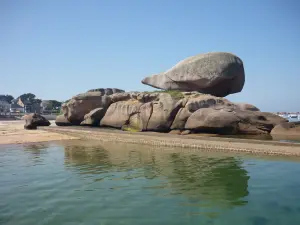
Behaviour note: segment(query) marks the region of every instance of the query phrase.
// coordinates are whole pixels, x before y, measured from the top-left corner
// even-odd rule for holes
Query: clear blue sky
[[[243,60],[246,74],[246,81],[243,92],[228,96],[231,101],[251,103],[266,111],[300,111],[300,0],[282,0],[204,0],[187,1],[161,0],[95,0],[77,1],[63,0],[36,1],[30,0],[0,0],[0,58],[1,94],[11,94],[15,97],[26,92],[32,92],[39,98],[65,100],[76,94],[93,88],[114,87],[131,91],[152,90],[139,82],[146,76],[164,71],[188,56],[213,51],[223,51],[235,53]]]

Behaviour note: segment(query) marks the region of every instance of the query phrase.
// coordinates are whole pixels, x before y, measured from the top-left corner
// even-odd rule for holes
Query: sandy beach
[[[148,132],[140,132],[134,133],[111,129],[80,127],[57,127],[53,120],[50,127],[40,127],[36,130],[24,130],[24,121],[20,120],[16,121],[0,121],[0,144],[19,144],[37,142],[80,139],[87,140],[97,140],[103,142],[112,142],[139,144],[155,146],[178,147],[188,150],[189,149],[200,149],[204,151],[223,152],[238,152],[254,154],[277,155],[300,156],[300,143],[285,143],[277,141],[269,141],[229,138],[212,137],[206,136],[184,135],[178,135],[162,133]]]
[[[236,152],[260,155],[271,155],[294,156],[300,156],[300,143],[292,143],[276,141],[269,141],[245,139],[212,137],[206,136],[184,135],[176,135],[164,133],[146,132],[128,132],[112,129],[80,127],[44,127],[40,129],[70,135],[84,140],[97,140],[103,142],[107,142],[111,143],[115,142],[122,143],[127,143],[143,145],[166,147],[178,147],[184,149],[184,151],[197,150],[213,152]]]
[[[23,143],[40,142],[48,141],[63,140],[78,139],[78,138],[63,134],[54,133],[42,130],[25,130],[24,127],[25,122],[22,120],[13,120],[9,121],[5,120],[7,121],[0,121],[0,144],[19,144]],[[51,122],[51,126],[55,126],[55,125],[54,121],[49,121]]]

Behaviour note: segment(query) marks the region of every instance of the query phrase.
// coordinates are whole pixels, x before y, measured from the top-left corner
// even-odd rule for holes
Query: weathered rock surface
[[[97,108],[95,109],[94,109],[84,116],[84,121],[81,122],[80,125],[93,126],[99,126],[100,124],[101,119],[104,117],[106,110],[103,108]]]
[[[238,109],[243,110],[256,111],[260,111],[256,106],[246,103],[237,103],[236,105]]]
[[[89,92],[81,94],[80,94],[73,97],[63,108],[64,114],[71,123],[75,125],[79,125],[84,119],[84,116],[92,110],[96,108],[102,108],[106,110],[109,106],[111,104],[111,100],[109,96],[110,95],[105,95],[104,96],[102,92]]]
[[[185,125],[187,120],[193,113],[199,109],[204,108],[215,108],[219,109],[226,108],[234,108],[234,104],[227,100],[227,99],[216,97],[211,95],[195,93],[191,93],[193,94],[186,95],[182,102],[182,108],[180,108],[172,124],[171,129],[185,129]]]
[[[196,91],[216,96],[223,97],[235,93],[240,92],[243,88],[245,80],[245,74],[242,60],[238,57],[230,53],[220,52],[209,53],[196,55],[183,60],[167,71],[160,74],[147,77],[142,80],[142,83],[157,88],[167,90]]]
[[[59,115],[56,117],[55,124],[58,126],[72,126],[72,123],[69,122],[67,118],[63,115]]]
[[[147,124],[147,130],[150,131],[168,131],[170,128],[174,119],[175,118],[178,111],[180,109],[182,105],[182,100],[176,99],[175,97],[175,99],[169,94],[165,93],[161,93],[160,95],[159,93],[158,99],[154,101],[152,101],[152,111],[150,108],[151,114],[151,115]]]
[[[188,119],[185,125],[185,128],[199,132],[210,133],[231,134],[237,132],[238,124],[239,119],[238,118],[235,114],[222,109],[220,110],[216,110],[212,108],[202,108],[193,113]]]
[[[106,111],[105,115],[101,121],[100,126],[105,126],[117,128],[121,129],[123,125],[128,125],[129,123],[130,117],[138,113],[142,103],[141,103],[134,99],[126,101],[122,101],[111,104],[107,111]]]
[[[96,91],[78,95],[72,98],[67,104],[63,105],[64,117],[58,117],[58,119],[70,121],[73,125],[77,125],[102,126],[132,131],[147,131],[168,132],[171,130],[179,130],[173,132],[182,134],[195,133],[238,134],[261,134],[270,133],[274,126],[286,121],[286,120],[272,113],[260,112],[258,108],[252,105],[244,103],[240,104],[235,104],[224,98],[196,92],[162,91],[149,93],[137,92],[123,92],[110,95],[104,95],[100,92]]]
[[[270,133],[276,124],[286,121],[286,120],[280,117],[273,114],[255,111],[242,111],[237,108],[228,110],[227,108],[222,109],[210,108],[204,108],[198,110],[191,115],[188,119],[185,125],[185,128],[199,132],[215,133],[222,134],[263,134]]]
[[[24,129],[37,129],[38,126],[50,126],[51,123],[49,121],[39,114],[35,113],[31,113],[33,114],[29,114],[24,117],[25,121]]]
[[[300,123],[290,122],[283,122],[285,123],[281,123],[275,126],[273,130],[272,128],[271,135],[274,136],[295,136],[300,137]]]

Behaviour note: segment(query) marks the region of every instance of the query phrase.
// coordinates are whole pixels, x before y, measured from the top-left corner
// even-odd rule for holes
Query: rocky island
[[[242,91],[245,81],[245,74],[242,59],[230,53],[220,52],[215,52],[193,56],[181,61],[165,72],[159,74],[145,77],[141,83],[160,89],[150,92],[128,92],[115,88],[99,88],[90,90],[72,97],[69,101],[62,105],[62,114],[57,117],[55,122],[57,126],[95,127],[110,128],[117,130],[141,133],[148,132],[149,137],[155,133],[167,133],[183,135],[204,134],[229,135],[268,135],[272,133],[277,135],[283,132],[295,133],[299,129],[285,119],[272,113],[260,111],[256,106],[246,103],[233,103],[224,97]],[[44,120],[36,115],[26,117],[25,128],[29,129],[48,125]],[[102,129],[102,139],[111,138],[105,136]],[[193,143],[186,140],[188,146]],[[281,152],[278,149],[270,152]],[[113,140],[119,136],[112,136]],[[61,131],[68,132],[72,129]],[[179,142],[176,146],[182,146]],[[203,147],[203,143],[198,145]]]
[[[216,52],[212,53],[202,54],[188,58],[180,62],[166,72],[144,78],[141,83],[162,89],[151,92],[125,92],[121,89],[111,88],[95,89],[76,95],[68,102],[62,106],[63,115],[57,116],[56,123],[59,126],[76,125],[109,127],[131,131],[177,132],[182,134],[197,133],[240,134],[268,134],[276,125],[288,121],[272,113],[262,112],[256,107],[250,104],[242,103],[236,104],[227,100],[225,96],[242,91],[245,81],[244,65],[241,59],[230,53]]]

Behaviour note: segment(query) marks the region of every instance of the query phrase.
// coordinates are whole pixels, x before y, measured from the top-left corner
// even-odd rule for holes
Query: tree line
[[[31,93],[25,93],[15,98],[11,95],[0,95],[0,101],[4,101],[10,103],[8,104],[12,104],[14,100],[21,99],[23,103],[24,102],[28,102],[32,104],[40,104],[42,103],[43,108],[46,110],[51,110],[60,108],[62,104],[62,102],[55,100],[51,100],[43,101],[43,104],[41,99],[36,98],[36,95]]]

